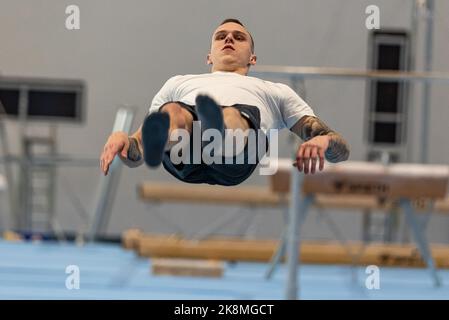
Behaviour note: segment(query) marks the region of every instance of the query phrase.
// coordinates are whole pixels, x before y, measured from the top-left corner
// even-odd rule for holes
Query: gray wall
[[[367,66],[368,31],[365,27],[365,7],[370,4],[379,5],[381,12],[381,27],[409,28],[412,4],[409,0],[362,1],[358,0],[295,0],[273,1],[247,0],[210,1],[202,0],[183,1],[177,0],[128,1],[86,0],[71,1],[41,0],[26,1],[0,0],[0,73],[6,75],[85,79],[88,85],[87,108],[87,121],[81,125],[61,125],[58,130],[59,152],[86,157],[98,157],[111,130],[116,109],[123,103],[140,107],[134,129],[141,121],[153,96],[171,75],[208,72],[205,62],[212,31],[221,20],[228,17],[239,17],[251,31],[255,40],[259,64],[305,66],[363,68]],[[348,82],[310,80],[307,84],[307,100],[321,118],[346,137],[351,145],[351,160],[364,160],[366,153],[364,138],[365,83],[352,81]],[[136,197],[136,184],[142,181],[176,181],[162,169],[151,171],[144,167],[136,169],[125,168],[112,212],[108,233],[116,234],[127,228],[137,226],[151,232],[170,232],[170,228],[151,213]],[[66,230],[78,230],[81,225],[80,216],[69,201],[68,193],[73,191],[82,200],[87,210],[92,208],[95,189],[101,176],[98,168],[82,168],[62,167],[59,171],[57,214],[61,223]],[[449,116],[447,85],[435,85],[432,90],[429,159],[431,163],[447,164],[449,160],[445,127]],[[190,233],[224,214],[226,209],[209,206],[161,205],[160,209],[166,217],[182,223]],[[449,68],[447,35],[449,31],[449,2],[439,0],[436,5],[434,70],[447,72]],[[262,210],[256,220],[257,236],[277,236],[282,224],[280,211]],[[419,159],[418,141],[420,129],[419,115],[421,91],[419,85],[409,107],[415,112],[410,128],[411,163]],[[332,215],[348,238],[359,239],[361,214],[348,212]],[[311,215],[304,228],[306,238],[328,238],[333,236],[317,215]],[[432,241],[449,242],[448,222],[445,217],[434,216],[430,224],[429,235]],[[76,31],[65,30],[65,7],[70,4],[78,4],[81,11],[81,29]],[[9,121],[7,125],[9,140],[14,152],[19,152],[18,128],[15,122]],[[420,29],[417,47],[418,69],[422,66],[423,33]],[[266,184],[266,177],[254,175],[245,184]],[[286,135],[282,135],[281,155],[289,156]],[[39,132],[45,131],[45,126],[38,124],[28,130]]]

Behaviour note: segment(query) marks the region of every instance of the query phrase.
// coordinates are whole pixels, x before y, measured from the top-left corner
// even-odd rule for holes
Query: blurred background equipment
[[[10,208],[14,229],[31,234],[36,233],[46,234],[46,237],[65,240],[63,228],[60,224],[55,210],[57,183],[57,169],[62,166],[87,167],[98,167],[98,158],[83,158],[76,155],[62,154],[57,151],[57,125],[69,123],[81,124],[85,120],[86,106],[86,86],[83,81],[75,80],[8,77],[0,77],[0,124],[3,152],[3,159],[10,192]],[[78,236],[85,237],[94,240],[106,227],[110,210],[114,202],[115,193],[120,177],[120,161],[116,158],[111,167],[110,174],[106,177],[101,177],[93,200],[93,209],[88,209],[82,204],[71,189],[68,196],[84,221],[85,226],[80,229]],[[21,145],[21,153],[15,156],[10,153],[7,133],[4,126],[5,119],[18,120]],[[130,132],[136,108],[122,107],[117,110],[112,130]],[[28,133],[29,124],[36,122],[47,129],[47,135]],[[17,183],[13,176],[13,164],[19,164]],[[7,189],[5,183],[3,189]]]
[[[63,122],[75,122],[80,123],[84,120],[85,108],[85,85],[82,81],[76,80],[32,78],[8,77],[2,76],[0,80],[0,123],[3,139],[3,152],[10,191],[10,207],[15,228],[21,230],[46,232],[60,230],[55,215],[55,193],[57,172],[55,166],[50,163],[57,155],[57,124]],[[19,127],[19,138],[21,142],[21,154],[14,158],[10,153],[7,135],[4,125],[4,119],[13,119],[18,121]],[[39,136],[27,134],[28,122],[37,121],[46,126],[48,134]],[[13,160],[19,164],[19,173],[18,182],[14,183],[11,165]],[[39,164],[35,164],[36,160],[44,160]]]

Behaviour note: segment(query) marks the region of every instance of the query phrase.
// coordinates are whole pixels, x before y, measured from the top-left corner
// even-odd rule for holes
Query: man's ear
[[[212,62],[210,58],[210,54],[208,54],[206,59],[206,63],[209,65],[212,65]]]
[[[257,60],[257,56],[253,54],[254,55],[251,55],[249,63],[251,65],[255,65]]]

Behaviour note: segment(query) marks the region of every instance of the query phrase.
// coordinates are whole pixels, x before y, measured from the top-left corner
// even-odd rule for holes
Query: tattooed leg
[[[322,121],[318,117],[306,116],[300,119],[292,128],[291,130],[301,138],[305,141],[307,141],[316,136],[325,135],[330,136],[329,146],[325,153],[325,156],[328,161],[334,163],[347,160],[349,156],[349,148],[347,142],[343,139],[341,135],[331,129]]]

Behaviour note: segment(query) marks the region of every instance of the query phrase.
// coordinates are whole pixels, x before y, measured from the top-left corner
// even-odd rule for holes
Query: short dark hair
[[[250,35],[251,43],[251,49],[253,54],[254,52],[254,42],[253,38],[251,34],[243,23],[237,19],[233,18],[227,18],[221,22],[219,26],[220,26],[227,23],[235,23],[240,25],[245,28],[249,35]]]

